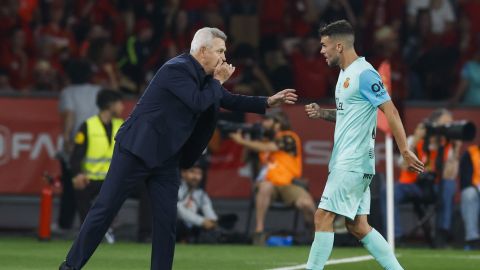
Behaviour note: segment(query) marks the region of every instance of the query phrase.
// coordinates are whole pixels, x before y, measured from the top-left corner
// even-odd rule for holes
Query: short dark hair
[[[354,36],[354,30],[352,26],[348,21],[344,20],[339,20],[334,22],[333,22],[324,26],[320,28],[319,32],[320,36],[332,36],[349,35]]]
[[[108,109],[110,105],[114,103],[122,100],[122,95],[117,91],[112,90],[108,89],[102,89],[97,95],[96,104],[100,110],[104,110]]]

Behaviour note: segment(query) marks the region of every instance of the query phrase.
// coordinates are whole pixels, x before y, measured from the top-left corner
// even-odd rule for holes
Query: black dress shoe
[[[65,261],[60,265],[59,270],[74,270],[76,269],[72,267],[68,265],[67,265],[66,261]]]

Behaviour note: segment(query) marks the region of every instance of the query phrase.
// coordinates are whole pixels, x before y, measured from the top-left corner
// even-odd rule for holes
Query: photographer
[[[264,232],[264,222],[266,214],[272,200],[282,200],[285,204],[294,206],[303,212],[307,226],[311,226],[313,221],[313,215],[316,208],[312,197],[305,189],[297,185],[293,184],[294,179],[299,178],[302,173],[302,152],[300,139],[296,133],[291,130],[286,116],[277,113],[276,115],[266,116],[262,122],[264,138],[254,140],[244,137],[240,131],[229,134],[232,140],[248,149],[259,153],[261,163],[262,167],[258,176],[256,185],[257,191],[255,200],[256,214],[256,227],[254,237],[254,244],[259,245],[264,245],[266,236]]]
[[[399,178],[399,182],[395,184],[394,190],[395,224],[395,237],[401,241],[404,236],[400,221],[399,205],[407,203],[436,203],[436,233],[434,243],[434,247],[444,247],[448,238],[450,232],[453,207],[453,200],[456,185],[455,180],[458,173],[459,161],[459,153],[462,142],[457,140],[451,141],[448,137],[441,135],[430,135],[427,129],[432,126],[442,126],[453,122],[452,114],[447,109],[438,109],[432,113],[425,123],[420,123],[416,128],[413,135],[408,137],[408,144],[411,150],[415,152],[419,158],[425,165],[425,172],[419,175],[409,171],[405,163],[401,159],[400,164],[401,170]],[[383,216],[386,217],[386,193],[382,191],[381,196],[382,202],[381,204]]]

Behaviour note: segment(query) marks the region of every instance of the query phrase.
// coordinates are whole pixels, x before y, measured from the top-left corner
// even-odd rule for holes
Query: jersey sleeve
[[[360,74],[359,81],[359,86],[361,95],[370,102],[373,106],[377,107],[382,104],[390,100],[391,99],[378,73],[373,70],[365,70]]]

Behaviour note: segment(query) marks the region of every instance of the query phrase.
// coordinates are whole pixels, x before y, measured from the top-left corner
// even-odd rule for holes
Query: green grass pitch
[[[173,270],[218,270],[261,270],[305,264],[308,255],[309,246],[275,248],[232,245],[177,245],[176,250]],[[48,242],[39,242],[35,239],[23,237],[0,237],[0,269],[13,270],[42,269],[55,270],[64,257],[71,243],[70,241],[55,240]],[[398,249],[396,253],[405,269],[420,270],[480,270],[480,251],[409,249]],[[150,245],[125,242],[120,242],[113,245],[102,244],[84,269],[98,270],[117,269],[122,270],[149,269],[150,255]],[[381,269],[374,260],[360,262],[325,266],[325,270],[361,269],[366,270],[374,270]],[[331,258],[335,259],[366,255],[365,249],[359,248],[335,248]]]

